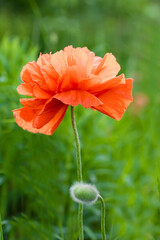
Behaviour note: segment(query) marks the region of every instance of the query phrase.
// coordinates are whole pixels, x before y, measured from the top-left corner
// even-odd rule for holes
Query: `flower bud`
[[[76,202],[86,204],[92,204],[96,202],[99,195],[99,193],[95,186],[85,183],[76,183],[70,188],[70,192],[72,199]]]

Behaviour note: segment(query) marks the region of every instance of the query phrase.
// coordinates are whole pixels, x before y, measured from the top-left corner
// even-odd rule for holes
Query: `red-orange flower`
[[[80,104],[85,108],[90,108],[101,112],[117,120],[121,119],[127,107],[132,101],[132,79],[125,79],[124,73],[116,77],[120,69],[120,65],[116,62],[116,58],[111,53],[107,53],[103,58],[98,57],[86,47],[82,48],[73,48],[71,45],[62,50],[53,54],[41,54],[36,62],[30,62],[23,67],[21,74],[21,78],[23,83],[18,86],[17,90],[19,94],[31,96],[33,98],[27,98],[19,99],[23,107],[13,111],[17,124],[21,127],[31,132],[52,135],[62,120],[69,105],[74,106]]]

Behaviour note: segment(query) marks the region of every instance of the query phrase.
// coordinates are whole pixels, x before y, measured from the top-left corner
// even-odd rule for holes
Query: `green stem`
[[[76,125],[75,117],[74,112],[74,107],[71,106],[71,113],[72,125],[74,133],[76,144],[77,161],[77,172],[78,182],[82,182],[83,181],[82,174],[82,166],[81,159],[80,142],[79,137]],[[84,239],[83,230],[83,204],[79,204],[78,217],[79,234],[79,240],[83,240]]]
[[[79,240],[83,240],[84,239],[83,228],[83,204],[79,204],[78,214],[78,218],[79,230]]]
[[[105,225],[105,203],[103,198],[99,195],[98,197],[101,202],[101,228],[102,236],[102,240],[106,240]]]
[[[3,240],[3,232],[1,220],[1,215],[0,217],[0,240]]]

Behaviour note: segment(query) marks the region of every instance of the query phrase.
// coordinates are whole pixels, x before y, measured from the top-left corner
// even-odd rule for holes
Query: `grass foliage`
[[[101,194],[105,198],[106,206],[106,212],[107,240],[160,240],[160,126],[159,122],[160,116],[160,96],[159,67],[160,40],[159,29],[160,25],[159,10],[160,6],[158,1],[141,0],[129,1],[94,0],[90,1],[84,0],[79,1],[73,0],[37,1],[10,1],[3,1],[0,12],[0,121],[0,210],[2,218],[2,224],[5,240],[77,240],[77,204],[72,201],[69,195],[69,187],[77,180],[76,173],[76,160],[74,138],[72,129],[69,109],[61,125],[51,137],[38,134],[33,134],[23,130],[16,125],[12,113],[13,109],[20,107],[18,94],[16,88],[20,82],[20,72],[24,64],[37,58],[39,51],[45,52],[56,51],[70,44],[77,46],[87,46],[98,55],[102,56],[107,52],[113,52],[127,77],[134,77],[134,92],[135,100],[126,113],[121,121],[117,122],[98,112],[90,110],[86,110],[79,106],[76,109],[76,118],[81,141],[83,168],[83,173],[85,181],[96,185]],[[93,206],[85,207],[84,220],[85,240],[101,240],[100,225],[100,203],[98,202]]]

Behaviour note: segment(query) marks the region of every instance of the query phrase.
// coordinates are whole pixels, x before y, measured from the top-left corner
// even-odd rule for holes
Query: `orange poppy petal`
[[[52,135],[53,133],[57,128],[63,119],[65,114],[68,107],[69,106],[65,106],[64,104],[64,106],[59,109],[59,110],[54,116],[51,120],[50,122],[49,122],[41,128],[39,129],[41,134],[42,133],[49,135]]]
[[[61,50],[61,51],[54,53],[51,58],[51,62],[52,66],[55,70],[59,76],[63,75],[68,68],[67,55],[64,51]]]
[[[33,93],[34,97],[41,99],[47,99],[52,97],[53,95],[53,94],[44,90],[40,88],[38,84],[36,84],[33,88]]]
[[[46,102],[47,101],[43,99],[31,98],[22,98],[24,99],[20,99],[20,103],[25,107],[34,109],[38,109],[42,107]]]
[[[40,54],[39,59],[38,57],[37,63],[40,67],[40,68],[44,70],[51,76],[56,79],[57,79],[59,75],[57,73],[52,65],[51,61],[53,54]]]
[[[33,86],[29,84],[24,83],[23,85],[23,83],[21,84],[17,87],[17,92],[22,95],[34,96],[33,95]]]
[[[15,118],[16,123],[25,130],[27,130],[31,132],[36,133],[38,132],[38,129],[32,127],[32,121],[34,120],[30,120],[29,122],[23,119],[21,115],[22,110],[23,111],[22,109],[24,108],[20,108],[20,109],[13,110],[13,114]]]
[[[46,84],[45,79],[41,72],[39,65],[34,61],[32,62],[30,62],[23,67],[21,74],[22,81],[27,82],[25,83],[29,83],[36,84],[37,83],[41,88],[45,90],[49,90]]]
[[[58,77],[57,80],[54,76],[50,76],[46,70],[41,69],[41,71],[45,80],[46,84],[50,91],[55,92],[56,92],[57,86],[57,81]]]
[[[24,120],[24,121],[29,122],[34,118],[37,111],[36,110],[25,107],[19,109],[13,110],[14,117],[18,111],[19,116]]]
[[[37,115],[33,122],[33,126],[39,129],[40,128],[41,128],[51,120],[52,118],[59,119],[58,116],[64,115],[66,111],[68,107],[68,106],[63,104],[63,103],[58,100],[53,98],[51,101],[49,101]]]
[[[39,66],[36,62],[35,62],[28,63],[28,66],[29,64],[28,69],[30,73],[32,80],[39,85],[42,89],[46,90],[50,90],[49,89],[46,83],[46,80],[43,75]]]
[[[39,59],[38,57],[37,63],[40,67],[41,71],[42,74],[48,87],[51,91],[55,91],[56,90],[56,86],[57,80],[59,76],[53,67],[51,63],[51,59],[53,54],[40,54]]]
[[[28,64],[26,64],[22,69],[21,74],[21,78],[23,82],[28,83],[33,83],[33,81],[31,77],[30,73],[28,69]]]
[[[76,48],[71,47],[73,46],[69,46],[63,49],[67,53],[68,57],[68,62],[69,66],[76,66],[78,70],[79,74],[81,78],[85,78],[91,73],[93,66],[95,54],[93,52],[89,51],[89,49],[85,47],[83,48],[78,47]]]
[[[51,56],[53,55],[49,54],[44,54],[40,53],[40,55],[37,61],[37,63],[40,67],[41,68],[45,67],[46,65],[50,64]]]
[[[24,111],[24,108],[13,110],[13,113],[17,124],[25,130],[28,130],[29,132],[38,133],[49,135],[52,135],[53,133],[59,125],[63,119],[64,116],[68,106],[63,105],[63,107],[59,109],[59,111],[55,114],[51,120],[47,122],[44,126],[38,129],[33,127],[33,122],[35,115],[33,115],[33,111],[30,109],[26,110],[26,108]],[[25,111],[28,115],[29,113],[30,118],[26,118],[28,117],[24,116],[24,113]],[[33,118],[30,117],[32,116]],[[30,110],[30,114],[29,112]]]
[[[75,50],[75,54],[76,64],[78,68],[80,76],[82,77],[80,78],[84,78],[88,77],[88,76],[91,72],[93,67],[94,57],[95,56],[93,52],[88,53],[88,54],[80,48],[76,48]]]
[[[64,52],[67,53],[67,61],[69,66],[71,66],[76,65],[75,52],[75,47],[74,49],[72,45],[71,45],[69,46],[68,46],[64,48]]]
[[[58,87],[57,92],[61,92],[66,91],[73,89],[78,89],[78,88],[80,81],[80,76],[77,66],[71,66],[59,79],[58,82]]]
[[[93,106],[100,106],[98,105],[102,104],[101,100],[99,99],[95,96],[91,94],[86,91],[74,90],[70,90],[72,91],[68,91],[56,94],[54,97],[55,98],[59,100],[65,104],[68,104],[72,106],[78,106],[76,105],[80,104],[85,108],[89,108]]]
[[[95,69],[94,74],[100,76],[98,77],[102,77],[102,82],[103,82],[109,79],[113,78],[117,75],[120,70],[120,66],[117,62],[115,57],[111,54],[113,53],[107,53],[101,61],[97,68]]]
[[[129,104],[131,103],[133,99],[132,96],[132,79],[126,79],[126,84],[119,85],[119,86],[105,92],[97,96],[103,103],[103,105],[95,107],[92,108],[95,109],[117,120],[120,120],[122,117]]]
[[[35,116],[37,112],[35,109],[31,109],[26,107],[25,107],[21,108],[20,116],[27,122],[30,122]]]
[[[93,68],[93,72],[92,70],[93,74],[101,62],[102,60],[102,58],[98,56],[95,56],[94,59]]]
[[[82,49],[86,54],[87,52],[88,56],[90,56],[92,60],[90,60],[94,62],[90,62],[93,64],[90,65],[91,69],[90,69],[91,71],[92,69],[93,73],[98,66],[102,60],[102,58],[98,56],[95,56],[94,52],[90,51],[87,47],[83,47]],[[90,70],[89,73],[91,73]]]
[[[86,87],[87,91],[91,92],[93,94],[98,94],[96,93],[107,91],[105,90],[110,89],[117,86],[121,84],[125,84],[125,78],[124,74],[122,74],[117,77],[113,78],[101,83],[102,82],[98,79],[100,78],[94,78],[87,81],[85,82],[89,85],[87,86]]]
[[[95,52],[91,52],[87,47],[81,47],[83,48],[77,47],[83,50],[81,51],[83,51],[88,54],[93,53]]]

